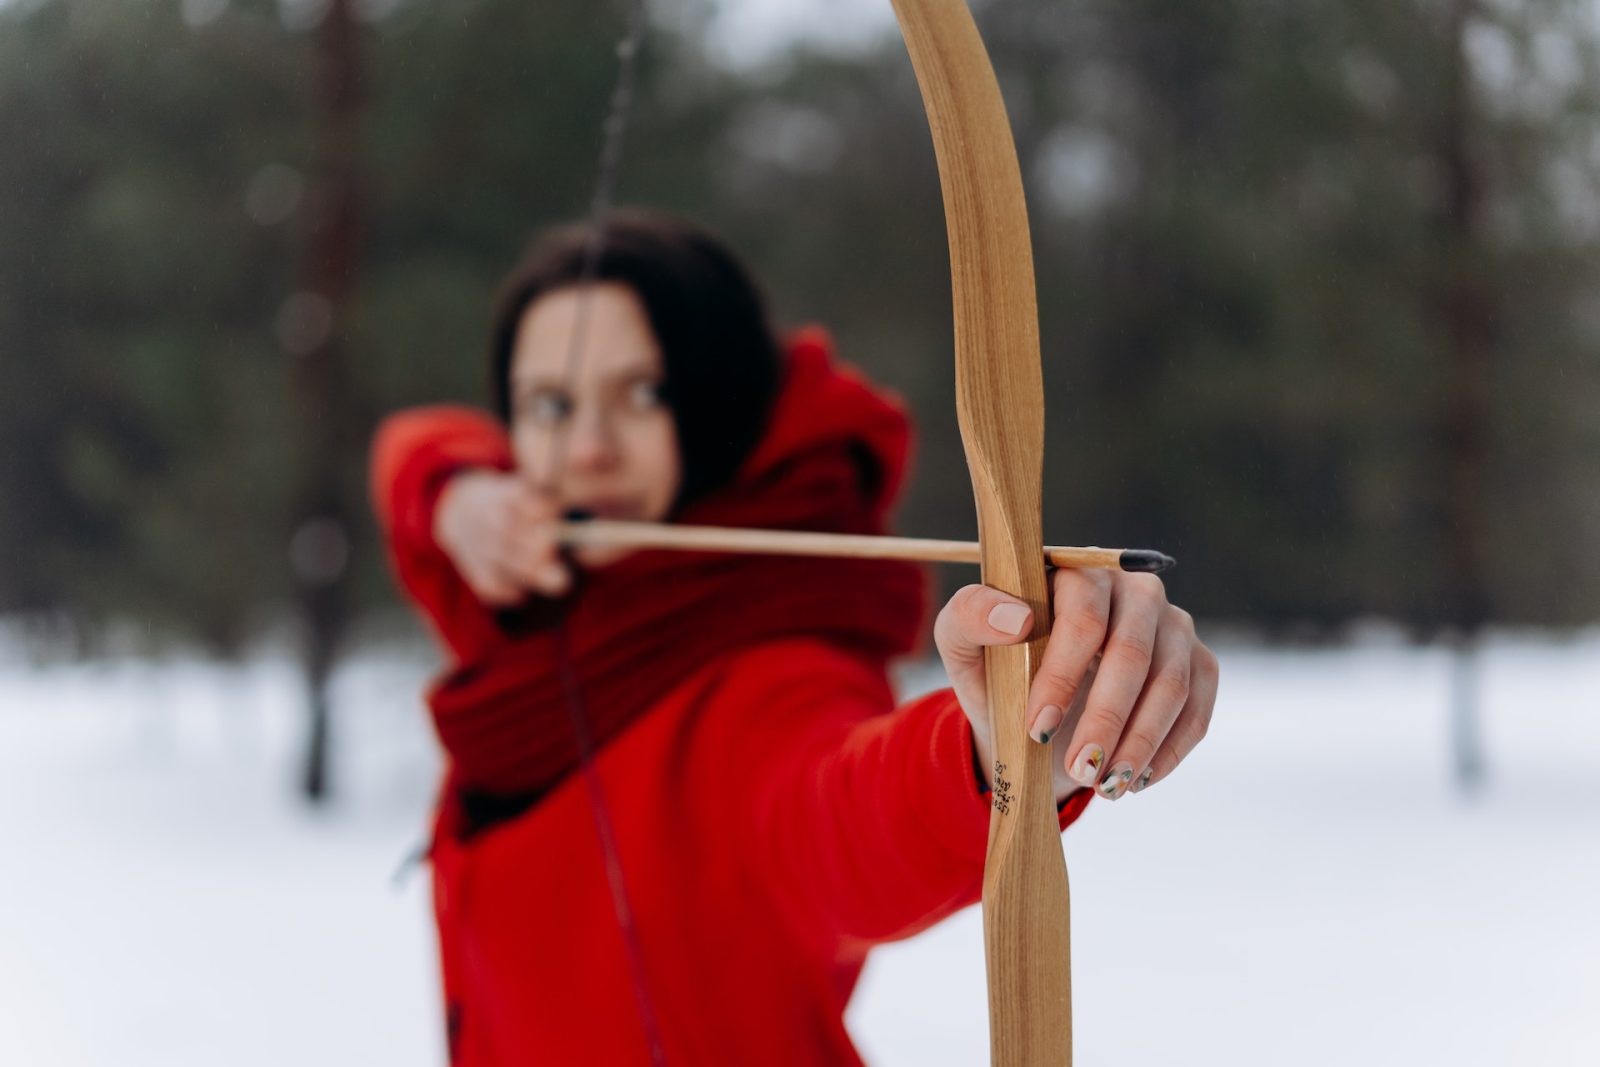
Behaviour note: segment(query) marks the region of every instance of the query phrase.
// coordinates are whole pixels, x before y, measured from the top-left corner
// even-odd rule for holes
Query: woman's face
[[[603,282],[585,287],[569,286],[547,292],[529,305],[519,323],[510,369],[512,447],[518,468],[552,490],[562,512],[583,511],[596,518],[656,522],[666,517],[681,483],[681,461],[673,415],[659,395],[665,378],[663,357],[640,298],[623,283]],[[582,548],[577,556],[585,565],[600,565],[621,556],[626,550]]]

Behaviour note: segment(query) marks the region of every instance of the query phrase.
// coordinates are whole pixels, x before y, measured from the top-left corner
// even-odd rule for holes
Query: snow
[[[1379,645],[1315,652],[1223,646],[1223,691],[1210,738],[1176,776],[1143,794],[1096,804],[1065,837],[1073,894],[1077,1062],[1207,1065],[1600,1064],[1600,632],[1572,639],[1499,636],[1483,660],[1490,785],[1476,800],[1460,796],[1450,781],[1445,712],[1450,662],[1445,652]],[[0,646],[0,1063],[114,1067],[378,1063],[400,1067],[443,1063],[424,875],[393,885],[391,874],[420,837],[437,767],[418,696],[433,657],[406,645],[366,654],[339,675],[338,800],[326,813],[308,813],[292,796],[300,686],[290,663],[269,655],[233,669],[188,660],[35,667]],[[988,1051],[980,918],[975,908],[911,941],[875,952],[848,1021],[876,1067],[985,1063]]]
[[[390,875],[421,834],[434,767],[417,715],[421,673],[408,663],[365,662],[339,680],[352,705],[338,740],[364,754],[344,767],[354,796],[322,816],[293,801],[292,757],[298,747],[297,679],[289,664],[278,660],[232,672],[194,663],[0,670],[0,997],[0,1063],[104,1067],[320,1064],[437,1064],[443,1061],[424,877],[392,889]]]

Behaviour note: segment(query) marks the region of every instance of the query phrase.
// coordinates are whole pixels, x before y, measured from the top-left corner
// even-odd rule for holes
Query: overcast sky
[[[716,0],[717,13],[714,43],[742,61],[744,55],[762,57],[798,38],[848,46],[888,30],[895,24],[890,0]],[[672,8],[682,0],[646,0],[657,17],[671,20]],[[194,0],[204,7],[225,9],[229,0]],[[0,0],[0,8],[26,5],[32,0]],[[302,7],[308,0],[279,0],[287,6]],[[378,7],[392,6],[392,0],[375,0]]]
[[[756,63],[797,39],[839,46],[855,45],[891,31],[895,24],[890,0],[721,0],[711,42],[723,60],[740,65]],[[656,0],[658,7],[673,0]]]

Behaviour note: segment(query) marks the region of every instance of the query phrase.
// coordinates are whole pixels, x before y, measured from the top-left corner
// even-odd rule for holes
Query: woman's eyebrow
[[[557,376],[538,374],[513,375],[511,381],[513,391],[520,393],[526,392],[559,389],[565,388],[567,382],[562,378]]]
[[[519,376],[513,375],[511,383],[514,391],[519,392],[538,390],[560,390],[568,388],[569,380],[564,376],[536,372]],[[661,376],[661,371],[653,362],[643,360],[610,370],[602,376],[601,381],[606,385],[642,378],[656,378]]]

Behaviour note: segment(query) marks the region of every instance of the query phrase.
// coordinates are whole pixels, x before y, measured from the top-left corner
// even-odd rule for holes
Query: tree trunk
[[[1470,72],[1465,51],[1473,0],[1451,0],[1448,10],[1445,105],[1438,134],[1438,160],[1444,188],[1437,222],[1442,283],[1437,295],[1438,322],[1445,349],[1445,372],[1438,413],[1439,443],[1443,462],[1441,532],[1445,571],[1443,584],[1444,624],[1452,634],[1451,711],[1453,760],[1458,786],[1468,793],[1482,786],[1486,765],[1481,748],[1478,648],[1490,610],[1487,582],[1486,509],[1488,490],[1497,295],[1488,274],[1488,252],[1480,231],[1484,193],[1482,172],[1473,154],[1474,107]]]
[[[301,626],[302,660],[308,692],[309,726],[301,791],[312,803],[320,802],[329,795],[330,679],[352,617],[348,559],[353,508],[343,480],[344,458],[355,453],[356,421],[342,327],[356,282],[364,220],[360,136],[364,103],[359,30],[350,0],[332,0],[312,39],[312,160],[299,290],[287,300],[279,317],[280,338],[291,363],[292,385],[300,414],[299,473],[290,546]]]

